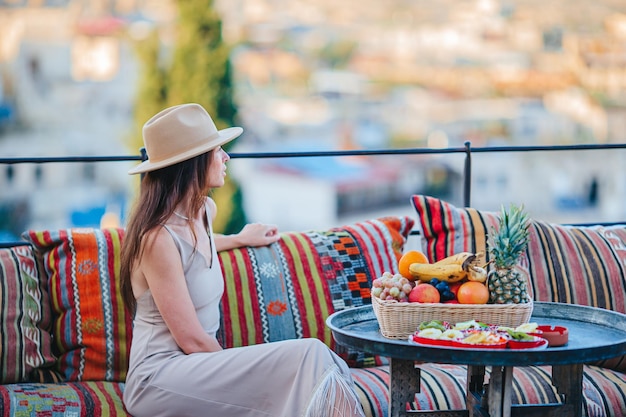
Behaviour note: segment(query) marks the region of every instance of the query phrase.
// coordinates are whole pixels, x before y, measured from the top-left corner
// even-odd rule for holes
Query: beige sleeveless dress
[[[123,397],[127,411],[136,417],[176,416],[221,417],[298,417],[363,416],[361,407],[354,391],[349,370],[345,362],[318,339],[299,339],[228,349],[212,353],[184,354],[177,345],[158,310],[149,289],[138,298],[130,357],[130,364]],[[180,252],[189,291],[199,319],[207,333],[215,336],[220,320],[219,305],[224,287],[223,276],[213,243],[212,265],[186,241],[180,238],[166,225]]]

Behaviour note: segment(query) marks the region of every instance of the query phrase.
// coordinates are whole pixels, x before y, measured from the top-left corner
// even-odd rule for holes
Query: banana
[[[433,278],[437,278],[441,281],[452,282],[456,282],[465,279],[468,275],[467,271],[463,269],[462,265],[454,264],[448,264],[440,265],[434,264],[414,263],[409,266],[409,273],[416,279],[422,281],[429,281]]]
[[[469,259],[469,262],[472,262],[477,256],[477,254],[469,252],[462,252],[449,256],[434,263],[434,264],[439,265],[443,265],[454,264],[461,265]]]
[[[484,283],[487,279],[487,272],[485,268],[479,266],[469,265],[468,268],[468,273],[467,277],[468,281],[473,281],[482,282]]]
[[[475,265],[482,253],[461,252],[445,258],[432,264],[428,264],[414,263],[409,266],[409,273],[416,279],[423,281],[429,281],[434,278],[451,283],[461,281],[465,279],[472,281],[485,282],[487,278],[487,271],[482,267]]]

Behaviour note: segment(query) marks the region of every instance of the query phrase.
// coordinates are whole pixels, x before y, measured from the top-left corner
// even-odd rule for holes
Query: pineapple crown
[[[489,250],[496,268],[501,269],[509,269],[515,266],[518,262],[520,256],[525,251],[528,244],[529,236],[529,220],[528,215],[524,212],[523,205],[519,207],[512,204],[508,211],[502,205],[499,221],[499,230],[492,227],[490,239],[491,240]]]

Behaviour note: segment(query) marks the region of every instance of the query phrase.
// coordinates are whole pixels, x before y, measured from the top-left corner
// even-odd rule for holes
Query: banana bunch
[[[477,265],[478,258],[482,255],[481,253],[461,252],[443,259],[434,263],[414,263],[409,266],[409,273],[417,280],[428,282],[434,278],[451,283],[466,280],[472,281],[485,282],[487,278],[487,272],[485,268]]]

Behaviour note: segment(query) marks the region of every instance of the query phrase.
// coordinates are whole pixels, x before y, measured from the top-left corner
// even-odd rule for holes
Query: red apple
[[[427,283],[419,283],[412,289],[408,296],[409,302],[432,303],[436,303],[440,302],[440,295],[438,290],[433,286]]]

